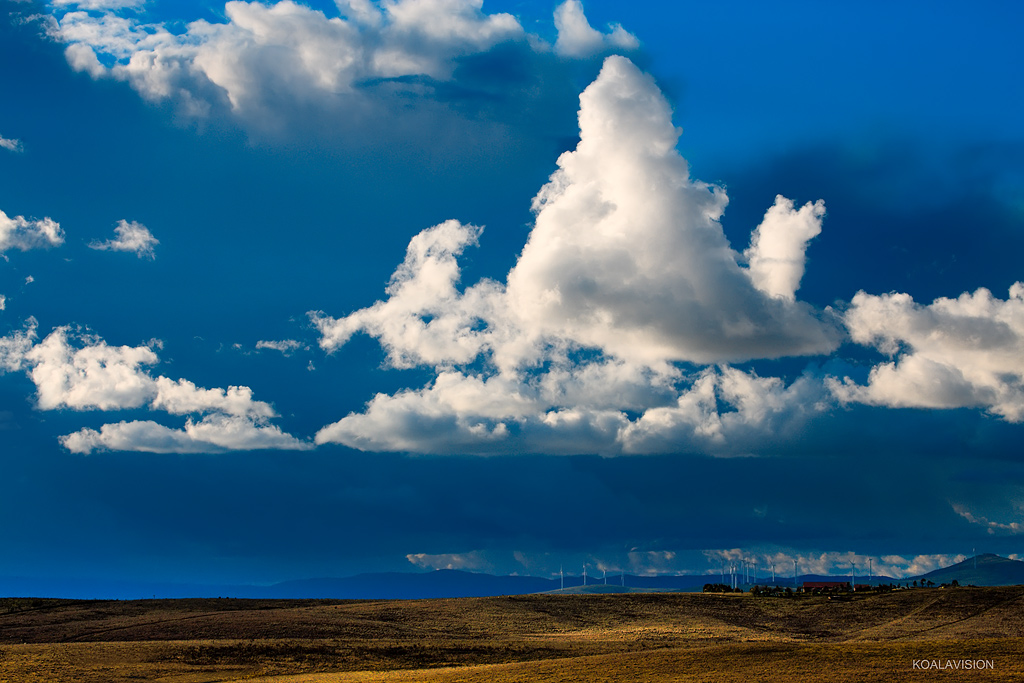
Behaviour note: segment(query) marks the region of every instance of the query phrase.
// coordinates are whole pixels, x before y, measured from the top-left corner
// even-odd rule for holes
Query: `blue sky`
[[[635,572],[714,571],[739,557],[840,573],[868,562],[892,575],[915,574],[977,550],[1018,555],[1024,518],[1024,285],[1018,256],[1024,246],[1024,91],[1018,5],[753,3],[473,2],[469,0],[231,3],[106,0],[5,3],[0,35],[0,426],[4,558],[0,575],[239,583],[442,567],[551,576],[560,565]]]

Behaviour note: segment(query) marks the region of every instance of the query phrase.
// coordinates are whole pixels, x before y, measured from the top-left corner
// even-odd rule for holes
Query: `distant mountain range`
[[[932,581],[936,584],[950,583],[955,579],[960,585],[991,586],[1016,585],[1024,584],[1024,561],[1014,560],[991,554],[982,554],[959,563],[915,577],[919,581]]]
[[[540,593],[560,590],[560,579],[523,576],[499,576],[455,570],[443,569],[429,572],[411,573],[371,573],[342,578],[318,578],[288,581],[266,586],[240,585],[208,585],[124,582],[93,580],[0,579],[0,596],[94,599],[131,599],[197,597],[220,597],[282,599],[318,598],[345,599],[412,599],[478,597]],[[564,580],[565,592],[609,592],[617,588],[623,593],[623,581],[629,590],[700,590],[705,583],[720,581],[718,576],[615,576],[607,580],[588,577],[585,590],[581,576],[566,576]]]
[[[612,575],[605,578],[588,577],[585,588],[581,576],[565,576],[563,589],[560,579],[519,576],[499,576],[446,569],[422,573],[372,573],[343,578],[326,578],[289,581],[267,586],[239,585],[208,585],[76,580],[64,581],[20,578],[0,579],[0,596],[23,597],[50,597],[88,599],[130,599],[191,597],[366,599],[409,599],[479,597],[550,592],[573,594],[657,591],[699,591],[707,583],[723,583],[722,574],[667,576]],[[957,580],[960,585],[992,586],[1024,584],[1024,562],[986,554],[920,576],[898,579],[875,575],[870,580],[857,576],[857,583],[907,583],[932,581],[937,585]],[[806,575],[799,576],[799,582],[845,580],[847,576]],[[794,578],[778,576],[776,583],[781,586],[794,586]],[[760,575],[757,582],[762,585],[771,583],[770,578]]]

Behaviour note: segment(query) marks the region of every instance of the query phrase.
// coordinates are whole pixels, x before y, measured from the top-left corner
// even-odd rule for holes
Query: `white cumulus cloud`
[[[680,450],[741,453],[762,431],[790,429],[821,410],[829,399],[820,382],[806,376],[790,384],[723,366],[694,372],[681,363],[718,364],[743,360],[831,352],[840,336],[829,318],[796,299],[807,240],[817,234],[824,209],[821,202],[797,209],[781,196],[754,232],[746,258],[731,249],[718,220],[728,200],[723,189],[690,179],[687,164],[675,148],[679,132],[671,122],[671,110],[652,79],[623,57],[610,57],[595,82],[580,97],[580,143],[559,158],[558,169],[534,200],[536,220],[528,241],[505,283],[486,279],[460,289],[459,255],[479,241],[483,229],[450,220],[414,236],[386,291],[388,298],[341,318],[311,312],[323,349],[333,352],[359,332],[378,338],[393,367],[436,367],[436,379],[425,387],[375,396],[366,407],[319,431],[317,443],[336,442],[360,449],[429,452],[647,453]]]
[[[71,67],[97,78],[110,77],[127,82],[149,101],[174,101],[190,116],[204,116],[221,107],[256,127],[279,128],[293,113],[311,109],[345,114],[347,121],[371,121],[389,111],[407,111],[409,102],[448,97],[456,91],[443,85],[459,81],[458,69],[467,57],[484,54],[500,45],[515,44],[526,54],[551,54],[551,49],[539,37],[528,34],[512,14],[484,12],[482,0],[350,0],[337,3],[339,17],[289,0],[267,3],[236,0],[225,3],[223,24],[198,20],[172,31],[164,24],[143,22],[133,13],[116,12],[117,7],[133,4],[127,0],[90,0],[51,18],[49,34],[67,45],[65,54]],[[591,29],[575,0],[558,9],[559,37],[556,53],[580,55],[610,47],[636,47],[636,40],[619,26],[606,36]]]
[[[152,408],[179,415],[215,411],[229,416],[256,420],[273,418],[277,415],[268,403],[254,400],[252,389],[244,386],[229,386],[226,390],[221,388],[207,389],[197,387],[194,383],[184,379],[174,380],[162,376],[155,379],[156,394],[151,403]]]
[[[11,249],[18,249],[22,251],[38,248],[47,248],[61,245],[64,241],[64,233],[57,222],[48,217],[38,220],[27,219],[23,216],[10,217],[0,209],[0,254]]]
[[[775,204],[768,210],[763,221],[754,232],[750,246],[745,253],[749,263],[750,276],[756,288],[770,296],[793,300],[804,273],[806,258],[805,253],[807,242],[821,232],[821,221],[825,212],[824,202],[809,203],[795,211],[793,201],[778,195]]]
[[[102,425],[99,431],[87,428],[59,438],[63,446],[73,453],[86,454],[99,450],[126,451],[161,453],[216,453],[234,450],[306,450],[312,446],[285,433],[275,425],[261,424],[248,419],[214,413],[197,420],[189,418],[183,429],[172,429],[151,421],[120,422]]]
[[[639,47],[639,40],[616,23],[609,27],[609,32],[604,34],[594,29],[586,18],[582,4],[579,0],[567,0],[556,8],[554,16],[557,38],[554,48],[558,54],[570,57],[588,57],[598,53],[616,50],[632,51]]]
[[[854,297],[844,319],[853,342],[874,347],[894,359],[872,367],[866,384],[861,385],[848,378],[830,383],[833,392],[841,401],[893,407],[941,408],[980,407],[1010,422],[1024,422],[1024,283],[1017,282],[1010,288],[1008,299],[1000,300],[985,288],[962,294],[956,299],[940,298],[928,305],[917,304],[907,293],[872,295],[860,292]]]
[[[487,454],[529,452],[553,454],[594,453],[606,455],[681,452],[720,454],[745,454],[763,445],[766,433],[775,438],[790,435],[823,408],[825,395],[819,383],[803,378],[788,386],[776,378],[762,378],[731,368],[705,370],[681,390],[669,385],[659,392],[636,377],[633,382],[606,383],[601,381],[621,369],[590,365],[560,370],[555,376],[483,377],[452,371],[441,372],[430,386],[391,395],[377,394],[362,413],[354,413],[322,429],[316,436],[317,443],[340,443],[360,450]],[[620,387],[637,396],[648,394],[638,417],[630,417],[625,401],[614,401],[614,391]],[[566,401],[566,385],[579,392]],[[576,376],[562,383],[574,371]]]
[[[690,178],[687,163],[675,148],[680,132],[672,123],[670,107],[652,80],[623,57],[608,57],[598,79],[580,96],[580,141],[575,151],[562,154],[556,171],[534,200],[536,223],[518,262],[508,277],[508,302],[531,332],[559,336],[622,357],[648,363],[675,360],[709,363],[829,352],[837,345],[837,334],[804,303],[767,295],[752,284],[753,273],[739,265],[740,256],[731,249],[718,220],[728,200],[723,189]]]
[[[301,450],[311,448],[310,444],[285,433],[269,421],[278,416],[269,403],[253,399],[252,389],[244,386],[204,389],[187,380],[152,375],[146,368],[159,362],[158,356],[151,346],[112,346],[94,335],[74,331],[69,327],[58,327],[37,344],[36,321],[30,318],[24,329],[0,338],[0,371],[25,370],[37,388],[36,405],[41,410],[126,410],[144,408],[169,414],[188,416],[183,429],[173,429],[148,420],[103,425],[100,430],[84,429],[61,438],[61,442],[72,452],[86,453],[96,450],[131,450],[151,452],[219,452],[227,450],[274,449]]]
[[[123,219],[117,222],[115,229],[115,237],[102,242],[94,241],[89,244],[90,248],[98,250],[120,251],[134,253],[137,257],[155,259],[154,247],[160,243],[143,224],[133,221],[129,222]]]
[[[82,349],[71,345],[70,328],[60,326],[25,354],[25,360],[31,368],[29,375],[36,386],[38,408],[45,410],[67,408],[78,410],[98,409],[105,410],[136,408],[149,402],[155,394],[154,380],[140,367],[155,364],[159,357],[148,347],[110,346],[97,338],[86,338]]]
[[[361,331],[378,338],[388,352],[390,362],[396,367],[410,367],[421,364],[435,365],[450,362],[471,362],[490,341],[493,334],[490,330],[474,330],[477,319],[497,319],[503,290],[500,284],[486,280],[462,292],[456,287],[461,274],[457,258],[467,246],[476,244],[482,229],[452,220],[425,230],[411,240],[404,261],[394,273],[387,288],[388,299],[339,319],[315,314],[314,321],[321,334],[320,345],[327,350],[334,350],[348,341],[352,334]]]

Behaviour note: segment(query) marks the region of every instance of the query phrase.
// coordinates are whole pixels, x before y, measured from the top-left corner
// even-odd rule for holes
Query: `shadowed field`
[[[0,600],[0,681],[136,681],[201,682],[246,680],[331,682],[354,681],[715,681],[783,680],[858,681],[934,680],[938,676],[968,677],[972,680],[1024,680],[1024,587],[943,590],[925,589],[859,596],[851,602],[830,602],[823,597],[791,599],[695,594],[545,595],[417,601],[177,600],[122,601]],[[914,669],[914,660],[986,660],[993,669],[944,671]]]

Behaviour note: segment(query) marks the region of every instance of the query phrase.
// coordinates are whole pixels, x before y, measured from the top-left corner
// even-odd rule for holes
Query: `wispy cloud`
[[[134,253],[139,258],[155,259],[154,247],[160,243],[143,224],[133,221],[129,222],[123,219],[117,222],[115,229],[115,237],[102,242],[94,241],[89,244],[90,249],[100,250],[117,251]]]
[[[271,341],[265,340],[261,340],[257,341],[255,348],[259,350],[266,349],[277,351],[286,356],[290,356],[296,351],[305,347],[303,343],[297,340],[289,339],[284,340],[275,340]]]
[[[19,152],[23,151],[23,146],[20,140],[16,139],[10,139],[0,136],[0,148],[15,152]]]
[[[38,323],[35,318],[29,318],[21,330],[16,330],[7,335],[0,338],[0,372],[13,372],[21,370],[25,365],[26,354],[31,350],[37,338]]]
[[[953,508],[956,513],[964,519],[972,524],[982,526],[986,528],[988,533],[993,535],[999,533],[1014,535],[1024,533],[1024,523],[1016,522],[1003,523],[992,521],[983,516],[975,515],[962,505],[954,505]]]

